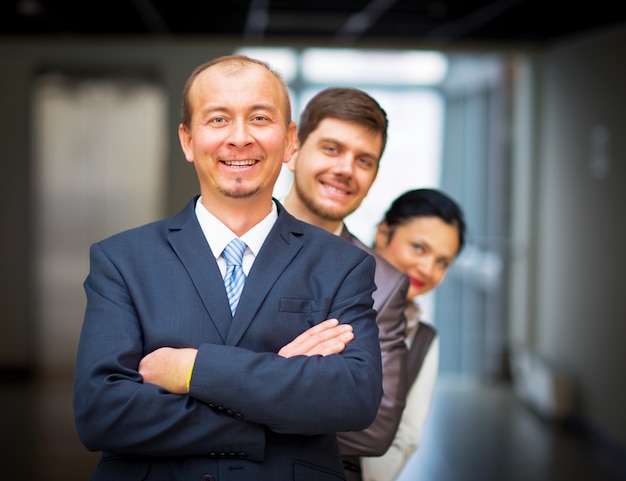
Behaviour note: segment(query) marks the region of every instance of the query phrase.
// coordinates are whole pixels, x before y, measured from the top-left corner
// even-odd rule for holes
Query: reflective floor
[[[471,381],[439,378],[431,413],[426,426],[422,445],[410,461],[397,481],[617,481],[626,479],[626,460],[623,453],[616,454],[614,449],[599,446],[599,442],[590,440],[582,434],[581,430],[544,421],[519,401],[507,386],[479,384]]]
[[[71,399],[71,375],[47,377],[30,382],[13,379],[0,383],[0,407],[2,411],[2,430],[0,456],[0,462],[3,474],[10,473],[10,476],[2,479],[14,481],[41,479],[49,481],[70,481],[87,480],[98,459],[98,454],[88,452],[80,443],[74,429]]]
[[[520,403],[506,387],[480,384],[450,379],[440,379],[422,445],[398,481],[626,481],[623,459],[587,441],[574,430],[552,425],[541,420]],[[49,481],[86,481],[98,458],[98,454],[88,452],[80,443],[74,431],[71,407],[71,379],[65,375],[27,383],[14,379],[0,382],[0,406],[2,410],[2,430],[0,456],[2,479],[14,481],[38,479]]]

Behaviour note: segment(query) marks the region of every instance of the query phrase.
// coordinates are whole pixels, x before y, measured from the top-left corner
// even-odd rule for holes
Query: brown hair
[[[326,118],[333,118],[353,122],[368,127],[371,131],[380,133],[382,138],[380,158],[386,146],[388,122],[386,113],[381,107],[378,102],[365,92],[355,88],[339,88],[335,87],[325,89],[320,92],[309,101],[301,115],[298,130],[298,138],[302,145],[308,137],[318,126],[320,122]]]
[[[190,99],[190,91],[196,78],[205,70],[218,64],[229,64],[232,68],[232,72],[244,67],[248,64],[256,64],[265,68],[275,76],[282,88],[285,102],[286,113],[286,122],[288,125],[291,121],[291,106],[288,87],[282,76],[272,69],[269,64],[263,61],[243,55],[229,55],[216,58],[198,66],[191,74],[187,80],[184,87],[182,99],[182,106],[181,121],[185,128],[189,128],[193,111]]]

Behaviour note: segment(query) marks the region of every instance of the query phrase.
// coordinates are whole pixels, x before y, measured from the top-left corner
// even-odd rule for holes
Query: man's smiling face
[[[340,221],[357,209],[367,194],[378,173],[378,164],[382,147],[381,133],[374,132],[360,124],[334,118],[325,118],[307,138],[289,164],[289,168],[294,174],[294,188],[299,201],[310,213],[321,221]]]

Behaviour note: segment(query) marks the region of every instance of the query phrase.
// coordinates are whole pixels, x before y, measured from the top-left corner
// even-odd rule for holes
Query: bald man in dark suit
[[[372,256],[333,235],[294,218],[271,195],[282,165],[289,160],[296,144],[296,125],[291,121],[288,90],[283,80],[263,62],[240,56],[227,56],[204,64],[193,72],[185,87],[179,136],[186,160],[195,166],[201,190],[177,216],[117,234],[90,247],[90,270],[84,284],[87,304],[77,355],[74,384],[74,413],[78,435],[88,449],[103,452],[91,480],[202,481],[336,481],[345,477],[335,432],[365,429],[374,419],[382,396],[381,356],[373,302],[375,261]],[[239,266],[246,280],[238,302],[228,301],[226,283],[234,267],[222,252],[232,241],[245,243]]]

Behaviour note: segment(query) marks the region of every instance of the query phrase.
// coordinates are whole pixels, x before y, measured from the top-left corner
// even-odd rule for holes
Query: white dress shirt
[[[231,230],[205,208],[201,202],[202,198],[200,197],[196,204],[195,212],[203,232],[212,251],[215,257],[223,278],[226,272],[226,263],[221,253],[231,240],[237,237]],[[265,218],[244,234],[239,238],[247,244],[242,263],[242,267],[244,272],[247,276],[258,253],[278,217],[276,204],[272,200],[272,210]]]

